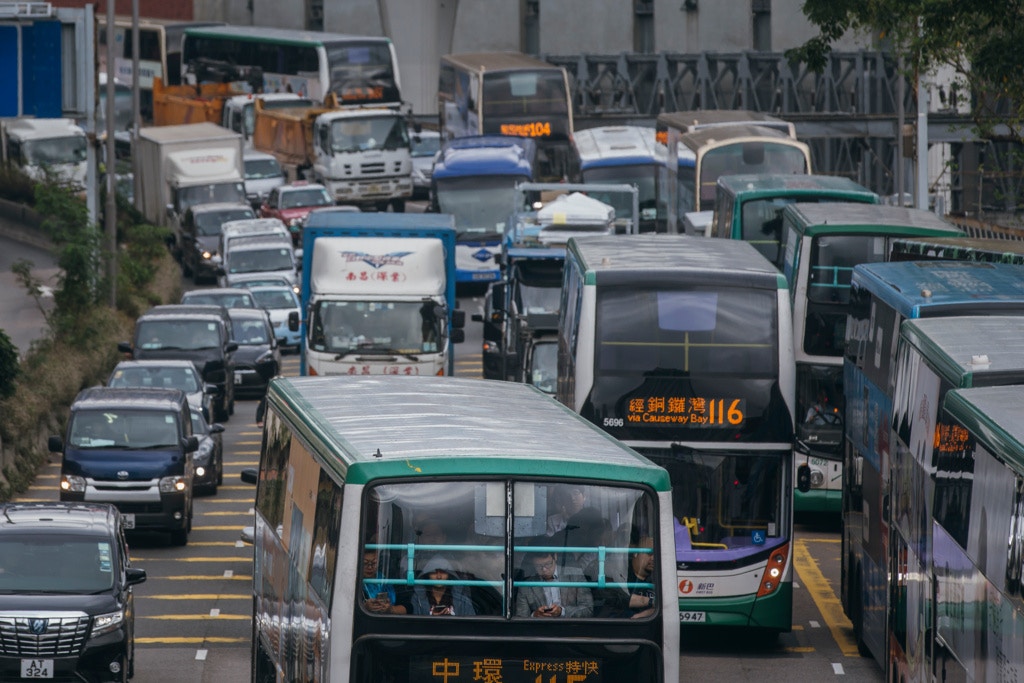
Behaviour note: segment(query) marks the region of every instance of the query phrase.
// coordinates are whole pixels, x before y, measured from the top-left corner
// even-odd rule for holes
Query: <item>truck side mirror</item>
[[[299,314],[297,311],[291,311],[288,316],[288,329],[293,332],[299,331],[300,327],[300,323]]]
[[[131,354],[133,351],[131,343],[126,341],[123,341],[118,343],[117,347],[119,352],[127,354]]]
[[[52,453],[63,453],[63,442],[61,436],[51,435],[48,439],[48,451]]]
[[[504,311],[505,293],[505,283],[496,283],[491,286],[490,294],[492,310],[495,311]]]
[[[465,331],[460,328],[456,328],[451,331],[450,338],[451,343],[463,343],[465,340]]]
[[[452,310],[452,327],[455,329],[459,329],[464,328],[465,324],[465,311],[459,310]]]
[[[183,439],[182,445],[186,453],[191,453],[197,451],[199,446],[198,439],[195,435],[191,435]]]

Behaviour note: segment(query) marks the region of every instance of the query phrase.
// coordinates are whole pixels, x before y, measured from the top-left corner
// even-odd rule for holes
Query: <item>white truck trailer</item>
[[[215,202],[245,203],[242,136],[213,123],[201,123],[141,128],[133,155],[135,172],[141,178],[140,191],[135,204],[149,222],[171,228],[174,235],[174,248],[180,244],[180,221],[186,210],[193,205]]]

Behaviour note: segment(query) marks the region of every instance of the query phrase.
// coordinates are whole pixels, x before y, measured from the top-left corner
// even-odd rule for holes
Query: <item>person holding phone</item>
[[[459,576],[449,561],[441,556],[435,556],[426,562],[419,578],[439,582],[435,584],[419,584],[415,586],[412,599],[412,613],[419,615],[444,616],[471,616],[476,614],[471,598],[464,592],[464,587],[444,582],[459,580]]]
[[[593,597],[589,588],[582,586],[551,586],[525,586],[519,588],[516,600],[516,615],[521,617],[554,618],[584,618],[593,616]],[[554,553],[546,551],[538,551],[531,554],[531,560],[535,574],[526,580],[532,582],[570,582],[581,583],[587,581],[580,568],[569,566],[559,567]]]
[[[408,614],[408,608],[398,601],[394,585],[379,581],[385,577],[379,566],[379,553],[374,550],[364,549],[362,565],[363,587],[362,598],[365,609],[376,614]]]

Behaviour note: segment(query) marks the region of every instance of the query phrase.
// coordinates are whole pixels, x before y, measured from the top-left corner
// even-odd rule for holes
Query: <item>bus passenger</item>
[[[362,598],[365,609],[371,612],[381,614],[408,614],[408,608],[398,601],[394,585],[380,582],[385,577],[379,568],[379,553],[375,550],[364,549],[362,564],[363,588]]]
[[[464,587],[447,584],[438,584],[434,585],[415,585],[411,603],[413,614],[428,615],[471,616],[475,614],[475,609],[471,600],[465,593]],[[441,581],[458,580],[457,574],[449,561],[442,556],[435,556],[426,562],[424,571],[420,574],[420,578]]]
[[[656,604],[656,589],[634,586],[629,589],[629,611],[628,616],[635,619],[649,616],[654,613]],[[630,567],[627,582],[631,584],[636,583],[654,583],[655,558],[653,553],[635,553],[630,556]],[[645,536],[637,540],[631,547],[653,549],[654,545],[653,538]]]
[[[585,587],[531,586],[519,587],[516,599],[516,615],[520,617],[556,618],[560,617],[577,618],[593,616],[593,599],[590,589]],[[575,567],[567,566],[559,568],[554,553],[547,551],[538,551],[531,554],[530,558],[535,574],[526,580],[540,582],[584,582],[585,578],[581,570]]]

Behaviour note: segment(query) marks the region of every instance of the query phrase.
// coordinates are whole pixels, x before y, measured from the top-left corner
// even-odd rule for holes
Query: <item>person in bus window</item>
[[[367,611],[379,614],[408,614],[408,609],[405,605],[400,603],[394,585],[379,581],[385,577],[379,566],[380,560],[379,552],[375,550],[364,549],[362,563],[362,599],[364,607]]]
[[[519,586],[516,598],[516,615],[520,617],[551,618],[584,618],[593,616],[593,599],[590,589],[583,586],[563,587],[553,585],[549,586]],[[554,553],[547,551],[534,551],[529,558],[535,573],[526,580],[532,582],[584,582],[585,578],[581,570],[572,566],[559,567]]]
[[[471,616],[475,614],[475,609],[471,600],[465,593],[464,587],[441,583],[429,585],[419,584],[415,586],[411,602],[412,613],[417,615],[446,616]],[[424,564],[425,568],[418,578],[441,582],[459,579],[457,574],[449,561],[441,556],[435,556]]]
[[[633,586],[629,588],[629,618],[644,618],[654,613],[656,605],[656,588]],[[630,567],[627,582],[631,584],[644,583],[655,583],[655,558],[653,552],[649,553],[635,553],[630,555]],[[631,547],[635,548],[654,549],[653,537],[645,536],[637,540]]]

